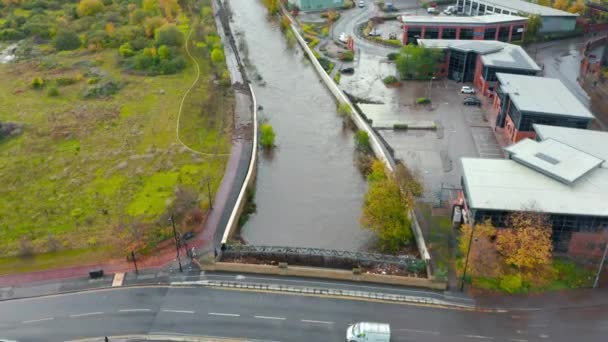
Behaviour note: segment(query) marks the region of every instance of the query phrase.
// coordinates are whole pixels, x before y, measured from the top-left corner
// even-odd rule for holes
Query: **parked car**
[[[360,0],[358,4],[359,7],[361,8],[365,7],[365,2],[364,0]]]
[[[448,15],[452,15],[452,14],[451,10],[447,9],[446,8],[443,12],[443,14]]]
[[[481,102],[479,99],[472,97],[468,97],[463,100],[463,104],[466,105],[468,105],[481,106]]]
[[[369,36],[381,36],[381,32],[375,28],[370,31]]]
[[[437,14],[438,12],[437,8],[433,7],[429,7],[428,9],[427,7],[427,13],[430,14]]]
[[[188,240],[194,237],[194,233],[191,231],[189,231],[182,234],[181,239],[184,240]]]
[[[345,74],[353,74],[354,72],[354,68],[352,67],[348,67],[340,69],[340,73]]]
[[[346,337],[346,342],[390,342],[390,325],[385,323],[361,322],[352,325],[347,328]]]
[[[348,39],[348,37],[345,32],[342,32],[339,37],[339,40],[344,43],[347,43]]]
[[[473,94],[475,93],[475,89],[473,87],[467,86],[463,86],[460,92],[464,94]]]

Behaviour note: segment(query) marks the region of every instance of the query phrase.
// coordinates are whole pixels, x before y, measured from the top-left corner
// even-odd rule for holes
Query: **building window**
[[[417,39],[421,38],[421,28],[417,27],[412,28],[411,26],[407,31],[407,40],[408,44],[413,43],[413,44],[417,44]]]
[[[474,29],[468,28],[461,28],[460,33],[460,38],[458,39],[465,40],[472,40],[474,36]]]
[[[438,39],[439,33],[439,29],[437,28],[431,27],[427,27],[425,31],[425,39]]]
[[[523,25],[515,25],[517,26],[513,26],[511,41],[518,41],[522,40],[523,37],[524,27]]]
[[[493,13],[494,11],[494,10],[493,6],[487,6],[486,9],[486,13]]]
[[[443,31],[441,39],[456,39],[456,29],[452,28],[444,28]]]
[[[498,36],[498,40],[503,42],[507,42],[509,37],[509,27],[500,27],[499,30]]]
[[[487,28],[484,33],[484,40],[495,40],[496,36],[496,28]]]
[[[527,131],[525,132],[533,131],[533,124],[539,124],[556,126],[586,129],[588,124],[587,120],[582,119],[566,118],[555,117],[544,115],[527,114],[527,113],[522,116],[521,122],[519,125],[519,131]]]
[[[495,15],[496,14],[501,14],[502,13],[501,9],[497,8],[494,10]]]
[[[479,14],[481,15],[485,14],[485,9],[486,11],[485,5],[481,4],[479,6]]]

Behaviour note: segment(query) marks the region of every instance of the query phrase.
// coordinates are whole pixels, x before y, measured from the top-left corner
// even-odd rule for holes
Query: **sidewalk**
[[[567,308],[575,308],[599,306],[604,306],[608,305],[608,291],[604,288],[596,289],[584,289],[564,291],[550,292],[538,294],[514,296],[486,295],[475,297],[478,307],[497,308],[511,310],[551,310]]]

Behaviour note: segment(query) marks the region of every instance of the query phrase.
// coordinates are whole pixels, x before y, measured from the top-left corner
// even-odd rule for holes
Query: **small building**
[[[493,106],[497,113],[496,127],[505,128],[504,133],[507,139],[512,142],[517,142],[525,138],[536,138],[533,124],[542,124],[556,126],[586,129],[594,118],[593,114],[574,96],[560,80],[551,78],[539,77],[501,73],[497,73],[498,85],[495,89],[497,94],[494,98]]]
[[[345,1],[341,0],[289,0],[289,4],[296,5],[302,11],[322,11],[330,9],[335,9],[343,7]]]
[[[519,41],[523,40],[524,34],[528,19],[524,17],[500,14],[472,17],[452,16],[402,16],[401,20],[403,23],[403,44],[416,43],[417,39],[443,39],[466,40],[496,40],[506,42]]]
[[[579,83],[584,84],[584,81],[591,76],[598,77],[602,71],[602,69],[608,65],[608,36],[604,36],[587,42],[583,50],[579,73]]]
[[[606,167],[607,154],[596,146],[608,146],[608,133],[578,129],[537,125],[539,137],[543,136],[541,141],[525,139],[507,148],[510,159],[461,158],[463,173],[462,182],[462,195],[465,219],[472,224],[490,219],[496,227],[505,227],[508,215],[514,212],[523,211],[539,212],[547,215],[552,226],[554,250],[559,253],[565,253],[575,256],[601,256],[605,239],[608,235],[608,171]],[[576,142],[574,147],[563,141]]]
[[[575,30],[578,15],[549,7],[521,0],[457,0],[456,9],[457,7],[457,13],[472,16],[498,14],[519,15],[523,16],[536,15],[540,15],[542,26],[539,31],[544,33],[551,32],[570,32]]]
[[[439,39],[419,39],[418,44],[425,47],[443,49],[447,55],[439,69],[438,76],[446,77],[450,79],[462,82],[474,82],[482,94],[494,92],[490,84],[496,80],[496,72],[536,75],[541,69],[520,46],[498,41],[475,40],[471,41]]]

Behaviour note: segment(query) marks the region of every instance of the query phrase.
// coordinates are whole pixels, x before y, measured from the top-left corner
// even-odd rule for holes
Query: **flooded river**
[[[370,233],[360,227],[359,219],[363,197],[367,185],[354,164],[353,153],[354,149],[353,132],[342,129],[342,120],[336,113],[335,101],[319,78],[299,47],[289,47],[276,22],[268,19],[260,0],[228,0],[233,14],[233,30],[241,46],[247,46],[241,53],[254,67],[249,70],[251,78],[257,73],[262,78],[253,84],[259,105],[264,106],[259,116],[272,124],[277,134],[275,151],[270,155],[260,151],[258,167],[255,199],[257,210],[241,230],[241,235],[249,244],[324,248],[342,250],[363,250],[370,239]]]

